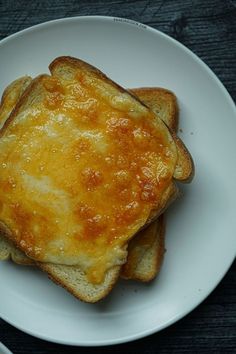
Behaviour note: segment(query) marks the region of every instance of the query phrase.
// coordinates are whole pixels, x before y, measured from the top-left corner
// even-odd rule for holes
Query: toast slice
[[[150,108],[151,108],[154,113],[161,118],[164,123],[173,131],[177,133],[178,128],[179,124],[179,110],[176,96],[173,92],[167,89],[158,87],[146,87],[144,88],[134,88],[129,91],[134,95],[135,95]]]
[[[134,280],[144,282],[149,282],[155,278],[159,272],[161,268],[164,259],[165,249],[165,216],[163,213],[159,218],[152,223],[144,230],[136,235],[130,242],[128,246],[128,254],[126,263],[122,266],[121,275],[120,273],[121,278],[128,280]]]
[[[121,277],[125,279],[132,279],[144,282],[148,282],[155,278],[161,267],[164,258],[165,248],[165,218],[163,214],[160,217],[143,231],[137,234],[131,241],[128,246],[128,251],[127,262],[122,266]],[[176,97],[171,91],[161,88],[140,88],[136,89],[132,89],[131,92],[136,95],[158,115],[173,132],[177,134],[179,119],[179,110]],[[180,166],[179,172],[181,176],[182,182],[190,182],[193,177],[194,171],[193,161],[189,155],[187,150],[182,141],[179,141],[179,161],[178,165]]]
[[[62,76],[69,73],[68,80],[69,82],[74,73],[74,70],[80,69],[80,71],[88,73],[92,76],[95,75],[96,79],[101,80],[106,83],[105,87],[105,91],[110,88],[112,88],[112,92],[117,89],[119,93],[125,94],[125,97],[122,96],[121,105],[119,100],[115,102],[116,106],[118,105],[118,110],[123,104],[123,102],[128,103],[126,101],[127,97],[123,90],[111,82],[99,72],[84,63],[74,59],[68,58],[59,58],[51,67],[53,76],[59,78],[59,82]],[[23,99],[21,99],[13,113],[2,131],[3,141],[8,131],[9,130],[14,132],[15,126],[19,128],[19,116],[25,118],[27,109],[32,108],[32,103],[37,105],[41,91],[40,83],[44,80],[45,76],[43,76],[34,80],[30,87],[24,95]],[[41,263],[36,259],[38,265],[46,270],[51,277],[58,282],[63,283],[72,293],[72,289],[68,287],[74,283],[70,279],[70,284],[68,285],[68,278],[72,271],[72,267],[70,266],[58,264],[51,264]],[[157,216],[159,212],[162,212],[170,198],[169,197],[173,192],[173,188],[169,186],[169,192],[167,187],[164,200],[158,205],[159,209],[156,208],[150,212],[149,216],[146,221],[150,222],[153,218]],[[116,275],[112,277],[106,276],[108,283],[113,285],[113,280],[116,279],[119,274],[118,267],[114,266],[111,272]],[[75,290],[76,296],[82,298],[86,301],[93,301],[94,298],[96,302],[98,298],[95,296],[93,290],[91,297],[87,299],[77,293],[82,290]],[[53,106],[58,103],[58,100],[53,99],[49,100],[48,104]],[[2,227],[5,231],[8,237],[12,237],[10,230],[2,225]],[[25,250],[24,248],[24,244],[20,243],[17,245],[30,255],[29,249]],[[136,104],[140,107],[139,103],[132,101],[135,114]],[[82,284],[83,289],[85,289],[85,293],[90,291]],[[52,80],[51,81],[48,88],[50,93]],[[108,284],[104,287],[110,291]],[[98,288],[103,285],[95,284]],[[144,108],[140,108],[143,112]],[[17,239],[13,239],[16,243]],[[108,83],[108,89],[107,86],[107,81]],[[104,295],[103,291],[102,298]],[[159,126],[160,122],[158,122]],[[75,279],[76,275],[74,275]]]
[[[160,269],[164,259],[165,249],[165,218],[163,213],[161,216],[144,230],[138,233],[131,241],[128,246],[128,254],[126,263],[122,266],[121,277],[125,279],[130,279],[144,282],[148,282],[156,277]],[[179,111],[176,96],[170,91],[163,88],[140,88],[136,89],[132,89],[131,92],[136,95],[160,117],[170,129],[177,133],[179,120]],[[185,175],[189,174],[193,171],[187,171],[188,166],[186,163],[185,168]]]
[[[19,99],[32,80],[29,76],[24,76],[14,81],[4,90],[1,101],[0,106],[0,129],[1,129],[3,125],[10,115],[13,109],[16,105]]]
[[[128,256],[126,264],[122,267],[121,276],[126,279],[133,279],[143,281],[150,281],[155,277],[159,270],[163,260],[165,248],[164,247],[164,231],[165,227],[164,222],[164,217],[161,216],[152,224],[144,230],[137,234],[129,244],[128,249]],[[171,91],[161,88],[141,88],[130,90],[135,95],[155,112],[172,130],[177,131],[178,125],[178,108],[176,96]],[[2,236],[0,239],[0,259],[2,260],[11,258],[15,263],[25,265],[30,265],[34,264],[33,260],[28,257],[21,251],[15,247],[13,243],[9,241]],[[14,91],[15,87],[19,87],[21,83],[23,84],[25,80],[23,78],[16,81],[17,85],[10,85],[7,91]],[[7,104],[9,108],[13,109],[15,105],[11,99]],[[18,90],[14,94],[15,97],[20,96],[23,92],[23,90]],[[5,101],[8,100],[8,96],[4,95]],[[2,118],[1,123],[3,124],[5,118]],[[0,106],[0,117],[1,115],[1,110],[2,106]]]

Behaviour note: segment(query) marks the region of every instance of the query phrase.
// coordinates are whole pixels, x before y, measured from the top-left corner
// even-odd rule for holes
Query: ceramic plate
[[[236,148],[236,120],[234,104],[226,90],[209,68],[188,49],[164,34],[142,24],[125,19],[101,17],[78,17],[53,21],[30,28],[4,39],[0,44],[0,92],[15,78],[27,74],[34,76],[47,71],[48,64],[57,56],[70,55],[83,59],[99,68],[115,81],[127,88],[146,86],[159,86],[167,88],[175,92],[178,98],[180,109],[180,135],[192,154],[196,168],[195,179],[191,185],[181,186],[183,197],[175,202],[168,213],[168,223],[166,241],[167,250],[163,267],[157,279],[149,285],[128,281],[120,281],[108,298],[95,305],[82,303],[47,279],[46,275],[33,268],[16,266],[9,262],[1,262],[0,267],[0,314],[2,318],[16,327],[35,336],[54,342],[73,345],[96,346],[127,342],[161,330],[183,317],[204,300],[220,281],[230,266],[235,256],[236,242],[235,234],[236,224],[235,210],[236,190],[235,186],[236,174],[235,154]]]
[[[0,353],[3,354],[12,354],[12,353],[4,344],[0,342]]]

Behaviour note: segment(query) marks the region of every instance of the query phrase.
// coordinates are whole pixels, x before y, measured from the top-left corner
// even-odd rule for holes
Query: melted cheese
[[[0,143],[0,220],[12,231],[12,236],[29,257],[39,261],[73,265],[78,265],[84,269],[91,283],[101,282],[106,271],[112,266],[124,263],[126,256],[126,243],[145,223],[152,209],[157,206],[162,194],[172,179],[176,161],[176,153],[175,146],[165,126],[155,118],[154,114],[128,94],[120,92],[110,84],[104,82],[94,75],[86,75],[78,70],[70,81],[63,81],[54,77],[43,77],[38,84],[43,90],[43,99],[33,101],[30,107],[21,110],[12,123],[3,131]]]

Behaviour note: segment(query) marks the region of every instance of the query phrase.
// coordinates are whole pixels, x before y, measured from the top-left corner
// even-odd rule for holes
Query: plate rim
[[[3,344],[4,343],[0,341],[0,349],[2,352],[0,353],[5,354],[14,354]]]
[[[134,26],[143,30],[147,30],[155,33],[162,37],[181,49],[186,53],[191,56],[191,58],[205,68],[207,72],[214,80],[221,90],[222,94],[224,93],[225,98],[233,111],[236,113],[236,108],[233,99],[227,89],[214,72],[208,65],[191,50],[182,43],[163,32],[150,26],[128,18],[112,16],[88,15],[90,16],[81,16],[63,17],[43,22],[26,28],[10,35],[0,41],[0,48],[6,43],[26,33],[35,31],[52,26],[60,22],[64,24],[72,22],[93,20],[102,21],[106,21],[112,23],[116,20],[122,24]],[[204,292],[204,296],[201,297],[188,308],[182,311],[165,323],[157,328],[155,326],[139,333],[116,339],[106,339],[91,341],[86,340],[72,341],[67,341],[63,339],[53,339],[49,336],[38,334],[33,331],[29,330],[17,325],[10,319],[0,313],[0,317],[5,321],[16,328],[26,333],[41,339],[55,343],[71,346],[75,346],[90,347],[114,345],[131,342],[159,332],[180,320],[190,313],[202,303],[215,289],[223,279],[226,274],[235,260],[236,252],[232,259],[228,260],[226,268],[222,269],[217,281],[214,285]]]

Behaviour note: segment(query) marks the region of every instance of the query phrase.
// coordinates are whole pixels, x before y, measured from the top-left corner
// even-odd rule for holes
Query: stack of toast
[[[3,94],[0,109],[0,260],[10,259],[19,264],[36,266],[46,272],[50,278],[81,300],[92,303],[104,298],[114,287],[119,277],[149,282],[159,273],[165,251],[165,224],[164,211],[179,194],[177,182],[190,182],[194,173],[193,161],[189,152],[176,134],[178,126],[178,107],[175,95],[164,88],[142,88],[126,90],[112,81],[96,68],[78,59],[67,57],[58,57],[48,66],[52,75],[41,75],[33,79],[27,76],[16,80],[6,88]]]

